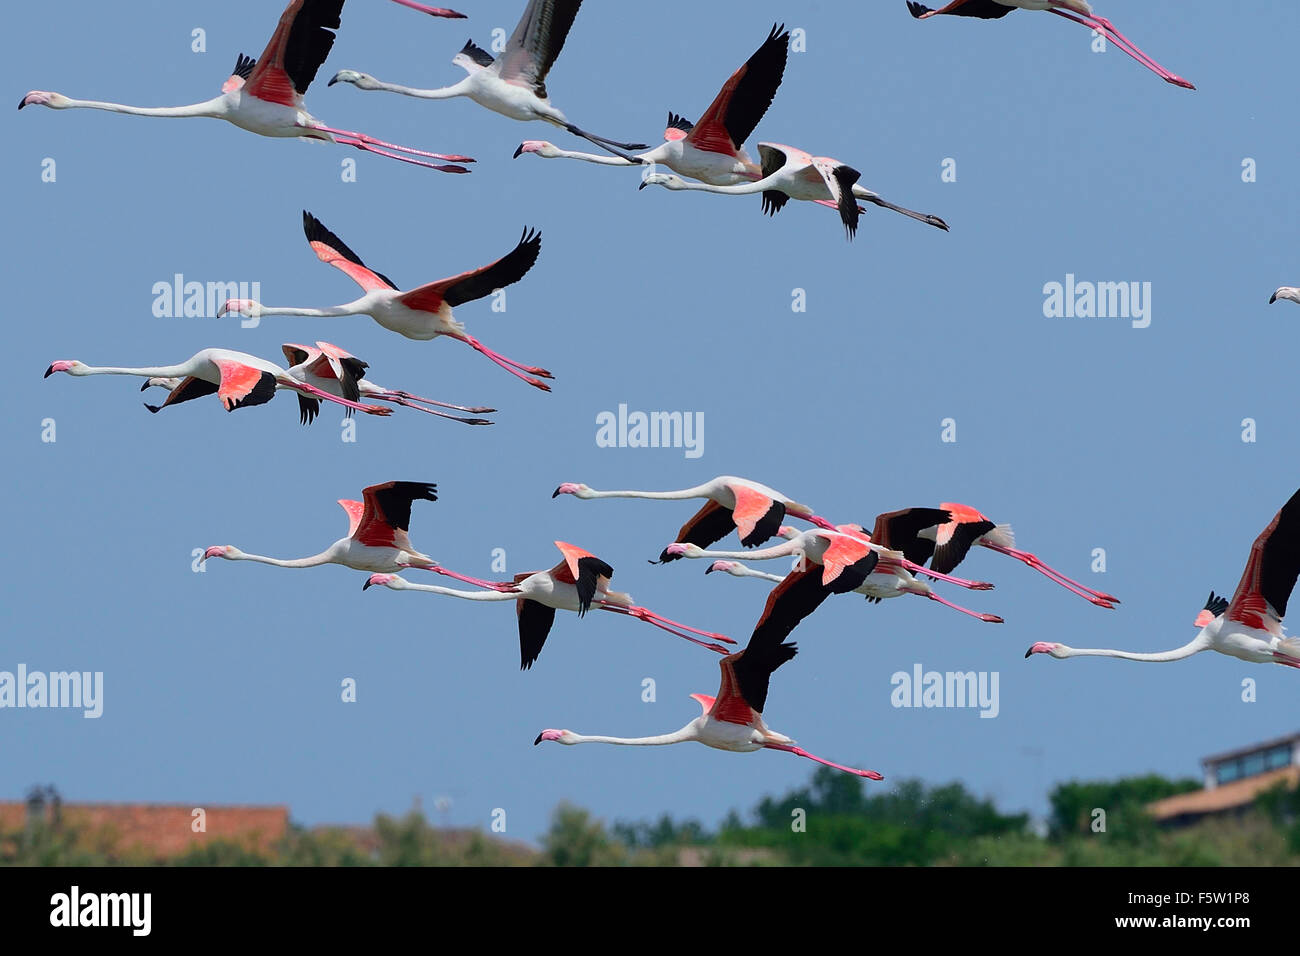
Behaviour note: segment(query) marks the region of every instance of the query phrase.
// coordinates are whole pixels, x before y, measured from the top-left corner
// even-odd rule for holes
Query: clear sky
[[[1017,12],[1001,21],[913,20],[898,2],[586,4],[547,83],[572,120],[613,137],[657,142],[668,109],[695,118],[778,20],[807,34],[756,137],[842,158],[887,199],[948,219],[950,235],[872,207],[851,245],[830,210],[798,202],[766,220],[757,199],[637,190],[638,172],[510,154],[523,138],[588,149],[558,129],[509,121],[464,100],[436,103],[324,84],[341,67],[425,88],[457,81],[451,59],[470,35],[483,45],[516,22],[522,0],[461,0],[469,21],[436,21],[382,0],[353,0],[307,104],[326,123],[480,160],[468,177],[427,172],[332,146],[260,138],[225,124],[32,109],[3,112],[7,339],[4,435],[9,545],[2,550],[0,669],[103,671],[105,713],[0,709],[0,799],[52,781],[69,800],[288,804],[300,822],[358,821],[450,796],[449,823],[486,826],[504,808],[508,835],[533,840],[565,797],[612,821],[670,813],[708,823],[805,780],[813,765],[782,753],[731,755],[692,745],[658,749],[531,746],[542,727],[631,736],[673,731],[698,713],[688,693],[717,691],[716,657],[644,625],[603,614],[560,615],[538,666],[520,673],[513,607],[361,588],[366,575],[334,566],[300,572],[216,561],[194,574],[192,550],[219,543],[286,558],[319,552],[347,529],[336,500],[388,479],[437,481],[441,500],[413,507],[414,544],[461,572],[490,577],[493,549],[504,549],[508,574],[553,566],[555,538],[595,551],[616,567],[615,585],[662,614],[746,640],[764,604],[763,584],[704,574],[705,562],[647,565],[699,504],[550,498],[562,480],[604,488],[673,489],[731,473],[766,482],[834,519],[870,524],[878,512],[955,499],[1016,527],[1019,543],[1067,573],[1124,599],[1113,612],[1093,607],[1005,557],[980,549],[960,572],[997,582],[997,591],[942,593],[1007,621],[984,625],[913,597],[871,606],[854,595],[830,600],[795,633],[802,653],[773,678],[767,722],[822,755],[899,778],[958,779],[1009,808],[1041,809],[1053,781],[1146,773],[1196,775],[1201,755],[1298,729],[1296,673],[1208,654],[1170,665],[1021,657],[1034,640],[1153,651],[1185,644],[1207,591],[1233,592],[1252,540],[1300,482],[1294,387],[1295,306],[1265,304],[1274,286],[1300,283],[1296,241],[1295,4],[1263,0],[1238,17],[1211,3],[1109,0],[1098,9],[1198,92],[1170,87],[1118,51],[1092,53],[1088,30],[1044,13]],[[0,77],[14,99],[31,88],[143,105],[181,105],[214,96],[241,51],[256,56],[274,28],[279,2],[67,2],[8,10]],[[235,319],[154,317],[155,282],[258,281],[267,304],[329,306],[355,297],[351,282],[314,259],[300,231],[304,207],[404,288],[483,264],[511,249],[525,224],[543,230],[541,260],[496,313],[482,300],[457,313],[488,346],[557,374],[552,395],[532,390],[455,341],[410,342],[362,318],[268,318],[251,330]],[[334,410],[304,430],[291,397],[228,415],[211,398],[149,416],[134,379],[39,377],[55,358],[105,365],[169,364],[214,345],[279,359],[281,342],[333,341],[369,361],[374,380],[444,400],[500,408],[493,428],[471,428],[408,412],[360,421],[349,444]],[[1000,715],[891,707],[891,675],[914,668],[999,673]],[[703,413],[705,451],[597,447],[596,416],[619,408]],[[1044,317],[1045,284],[1076,280],[1151,283],[1151,321]],[[1090,572],[1093,549],[1105,548],[1107,573]],[[351,677],[359,700],[343,704],[339,682]],[[208,53],[191,52],[193,29],[204,28]]]

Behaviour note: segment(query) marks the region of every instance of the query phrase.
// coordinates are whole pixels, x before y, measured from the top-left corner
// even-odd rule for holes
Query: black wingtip
[[[920,18],[926,13],[930,12],[931,9],[914,0],[908,0],[907,6],[909,11],[914,18]]]
[[[158,413],[160,410],[160,406],[151,405],[147,403],[144,403],[144,407],[150,412],[154,414]]]

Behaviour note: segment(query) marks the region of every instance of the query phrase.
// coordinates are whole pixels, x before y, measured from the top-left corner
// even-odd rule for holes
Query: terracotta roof
[[[1300,766],[1293,765],[1206,789],[1164,798],[1148,805],[1148,812],[1158,821],[1185,815],[1198,815],[1224,811],[1248,804],[1259,794],[1280,782],[1285,782],[1294,789],[1300,781]]]
[[[289,811],[287,806],[204,805],[206,832],[192,831],[194,805],[63,803],[59,809],[62,827],[80,830],[84,842],[115,854],[140,854],[155,859],[179,856],[217,840],[235,843],[247,849],[267,853],[288,833]],[[0,802],[0,830],[21,830],[26,826],[27,806],[25,801]],[[51,807],[46,803],[44,810],[47,821],[51,815]]]

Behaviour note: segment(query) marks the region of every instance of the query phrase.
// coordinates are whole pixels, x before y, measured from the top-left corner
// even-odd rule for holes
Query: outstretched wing
[[[402,294],[397,300],[410,309],[436,313],[444,302],[452,309],[463,303],[488,296],[496,290],[519,281],[533,267],[540,253],[541,237],[539,230],[525,229],[518,244],[510,253],[488,265],[453,277],[426,284]]]
[[[942,8],[935,10],[913,0],[908,0],[907,4],[909,11],[914,18],[922,18],[926,13],[948,14],[960,16],[987,19],[1002,18],[1017,8],[999,3],[994,0],[955,0]]]
[[[548,99],[545,82],[549,70],[561,51],[583,0],[530,0],[520,20],[508,40],[504,51],[493,67],[505,81],[531,89],[542,99]]]
[[[918,564],[923,563],[931,557],[934,551],[934,541],[920,537],[920,531],[948,523],[952,518],[952,513],[945,509],[913,507],[882,514],[877,516],[871,535],[872,542],[886,549],[901,551],[908,560]]]
[[[344,0],[292,0],[283,12],[275,32],[261,56],[250,69],[244,90],[259,99],[287,106],[297,106],[331,49],[335,39],[335,32],[340,26]]]
[[[218,386],[206,381],[191,376],[185,378],[174,388],[170,391],[168,396],[161,405],[156,406],[145,403],[145,407],[152,413],[156,413],[163,408],[209,395],[218,391]]]
[[[569,580],[577,589],[579,601],[579,616],[583,616],[587,612],[594,597],[598,590],[606,590],[614,572],[610,565],[589,552],[565,542],[558,541],[554,542],[564,557],[564,566],[569,575],[556,575],[559,580]]]
[[[555,614],[554,608],[531,599],[521,598],[516,601],[521,659],[521,670],[530,669],[540,654],[554,622]]]
[[[1300,571],[1300,489],[1287,502],[1255,541],[1240,582],[1226,613],[1229,619],[1249,627],[1268,631],[1279,636],[1289,599]]]
[[[228,412],[239,408],[264,404],[270,401],[274,396],[276,388],[276,382],[274,374],[232,360],[214,360],[221,376],[221,382],[217,389],[217,395]]]
[[[786,513],[785,504],[743,484],[731,484],[727,486],[732,492],[736,501],[732,514],[735,527],[744,547],[754,547],[767,541],[777,533]]]
[[[758,49],[729,79],[687,136],[687,142],[703,150],[734,156],[751,134],[769,107],[782,81],[788,55],[789,34],[783,26],[774,25],[767,39]]]
[[[408,535],[412,502],[416,500],[437,501],[436,484],[423,482],[392,481],[364,488],[364,510],[361,520],[351,536],[361,544],[379,547],[394,547],[404,550],[412,550]]]
[[[310,213],[304,209],[303,216],[304,233],[311,247],[321,261],[341,270],[366,291],[387,289],[396,290],[398,286],[385,276],[366,267],[360,257]]]
[[[680,529],[674,541],[678,543],[690,543],[702,548],[706,548],[727,536],[735,528],[735,524],[732,511],[710,499]],[[665,548],[659,557],[659,563],[666,563],[678,559],[679,556],[670,554]]]

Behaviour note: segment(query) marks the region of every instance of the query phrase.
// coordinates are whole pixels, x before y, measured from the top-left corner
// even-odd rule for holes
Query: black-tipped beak
[[[517,159],[523,152],[523,144],[521,143],[514,153],[512,158]]]
[[[559,496],[561,489],[557,487],[557,489],[553,492],[552,497],[553,499]],[[49,375],[48,371],[46,374]]]
[[[539,745],[543,738],[543,734],[539,733],[536,738],[534,742],[534,746]]]
[[[51,364],[44,373],[43,378],[48,378],[54,371],[53,365]]]
[[[25,107],[26,103],[26,95],[20,101],[17,108],[21,110]]]
[[[326,87],[335,85],[339,81],[337,74],[329,80]]]
[[[372,585],[371,581],[368,577],[363,586],[363,591],[369,589]]]
[[[1278,298],[1275,292],[1269,299],[1269,304],[1274,304]]]
[[[140,391],[142,392],[146,391],[150,387],[150,383],[147,381],[141,386]]]
[[[644,180],[643,180],[639,186],[638,187],[638,191],[645,188],[648,184],[648,182]]]
[[[1027,659],[1031,657],[1033,652],[1032,647],[1028,650],[1027,650],[1024,656],[1026,660]]]
[[[711,564],[704,572],[706,575],[712,573],[716,569]]]

